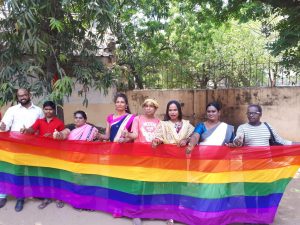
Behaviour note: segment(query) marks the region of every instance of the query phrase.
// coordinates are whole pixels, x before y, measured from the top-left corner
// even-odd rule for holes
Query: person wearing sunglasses
[[[97,128],[87,123],[87,116],[85,112],[80,110],[75,112],[74,113],[74,124],[68,125],[64,130],[60,131],[61,132],[55,131],[53,134],[53,138],[56,139],[63,140],[65,139],[70,140],[74,140],[91,141],[95,140],[98,134],[98,132]]]
[[[262,113],[262,109],[260,105],[252,104],[248,106],[246,114],[248,119],[248,123],[243,124],[238,127],[235,138],[232,144],[229,144],[230,147],[249,146],[270,146],[270,141],[272,134],[275,140],[278,144],[285,145],[290,145],[294,144],[292,141],[286,140],[279,136],[278,134],[269,124],[261,122]]]

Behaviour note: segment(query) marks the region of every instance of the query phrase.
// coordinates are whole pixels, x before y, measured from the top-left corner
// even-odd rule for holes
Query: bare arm
[[[137,138],[138,134],[137,132],[128,132],[128,130],[126,129],[122,132],[122,136],[127,139],[129,140],[126,142],[133,140],[135,140]]]
[[[71,129],[66,128],[65,129],[59,132],[56,130],[54,131],[53,135],[53,139],[63,140],[67,139],[67,138],[71,131],[69,130]]]
[[[191,137],[187,147],[186,148],[186,154],[190,154],[195,146],[196,146],[200,139],[200,134],[198,133],[193,133]]]
[[[35,131],[32,127],[26,128],[24,127],[20,129],[20,133],[27,134],[34,134],[35,132]]]
[[[107,121],[106,126],[105,134],[100,134],[99,132],[98,136],[98,139],[101,141],[105,140],[109,140],[110,134],[110,125]]]

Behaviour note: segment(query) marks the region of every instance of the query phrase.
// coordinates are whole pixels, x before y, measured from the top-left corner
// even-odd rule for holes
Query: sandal
[[[38,207],[39,209],[43,209],[49,205],[52,201],[51,199],[44,199],[40,205]]]
[[[64,206],[64,202],[60,201],[56,201],[56,206],[59,208],[63,208]]]

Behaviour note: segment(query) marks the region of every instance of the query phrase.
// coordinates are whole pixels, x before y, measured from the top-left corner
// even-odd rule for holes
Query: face
[[[86,122],[86,121],[83,116],[79,113],[78,113],[76,114],[75,114],[74,118],[74,122],[76,127],[79,127],[85,124]]]
[[[220,111],[219,111],[213,106],[209,106],[206,111],[207,117],[208,120],[213,121],[218,121],[220,116]]]
[[[43,108],[43,111],[46,118],[52,118],[54,115],[54,109],[52,108],[53,107],[47,106]]]
[[[171,120],[171,121],[175,121],[178,120],[179,114],[177,106],[173,103],[173,104],[170,105],[168,110],[168,114]]]
[[[127,104],[126,103],[124,98],[120,97],[119,97],[116,99],[115,106],[116,111],[126,111]]]
[[[248,107],[247,114],[247,115],[249,122],[250,123],[254,124],[260,122],[261,114],[256,107]]]
[[[153,116],[155,114],[156,110],[156,109],[152,103],[146,103],[143,108],[144,110],[144,114],[148,116]]]
[[[23,89],[19,89],[17,93],[17,97],[18,103],[19,101],[22,106],[26,105],[31,101],[30,99],[31,95],[30,94],[27,90]]]

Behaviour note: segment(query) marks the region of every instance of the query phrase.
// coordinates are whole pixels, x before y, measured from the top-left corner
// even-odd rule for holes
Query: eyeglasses
[[[74,117],[74,119],[83,119],[83,117]]]
[[[250,116],[262,114],[259,112],[247,112],[246,115]]]

